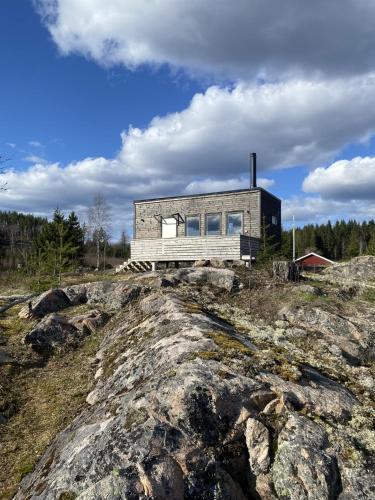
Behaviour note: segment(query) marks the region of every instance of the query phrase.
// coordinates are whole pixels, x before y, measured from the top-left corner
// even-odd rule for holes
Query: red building
[[[329,266],[335,263],[331,260],[312,252],[311,252],[295,260],[295,262],[300,268],[311,269],[317,269]]]

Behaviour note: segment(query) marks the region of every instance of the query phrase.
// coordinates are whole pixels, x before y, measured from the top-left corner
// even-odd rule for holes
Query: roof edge
[[[183,195],[163,197],[156,198],[142,199],[133,200],[133,204],[152,202],[157,202],[167,200],[190,198],[210,196],[231,194],[251,192],[261,191],[271,196],[281,202],[281,199],[280,199],[271,193],[264,189],[260,187],[256,187],[254,188],[248,188],[233,190],[212,192]]]

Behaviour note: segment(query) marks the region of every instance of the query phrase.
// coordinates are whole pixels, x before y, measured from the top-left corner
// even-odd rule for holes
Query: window
[[[217,213],[218,214],[207,214],[206,217],[206,235],[210,236],[213,235],[220,235],[221,233],[221,214]]]
[[[277,225],[278,223],[278,217],[273,215],[272,218],[272,223],[273,225]]]
[[[200,234],[200,217],[201,216],[198,215],[194,216],[188,216],[185,218],[186,222],[185,230],[186,236],[199,236]]]
[[[241,234],[243,231],[243,213],[241,212],[234,212],[232,213],[228,213],[227,216],[227,234],[230,235]]]

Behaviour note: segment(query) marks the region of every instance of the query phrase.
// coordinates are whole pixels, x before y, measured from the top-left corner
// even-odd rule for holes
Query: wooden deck
[[[203,259],[217,258],[225,260],[239,260],[245,256],[249,256],[251,247],[251,254],[255,256],[259,247],[259,239],[242,235],[234,235],[230,236],[189,237],[142,239],[136,239],[131,241],[131,261],[148,261],[152,262],[167,261],[193,261]]]

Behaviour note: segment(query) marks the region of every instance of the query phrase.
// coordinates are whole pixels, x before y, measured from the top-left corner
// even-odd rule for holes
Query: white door
[[[171,217],[172,218],[168,218],[162,219],[162,238],[173,238],[177,236],[177,222],[175,218]]]

